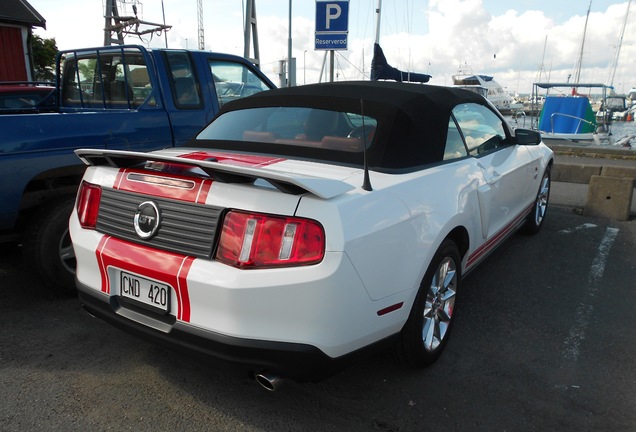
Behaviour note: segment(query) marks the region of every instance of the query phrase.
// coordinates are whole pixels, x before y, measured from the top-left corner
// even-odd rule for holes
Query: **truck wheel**
[[[75,200],[76,199],[68,197],[56,203],[37,210],[26,229],[23,242],[23,256],[27,269],[35,270],[45,284],[61,293],[70,294],[75,291],[75,271],[76,261],[69,234],[69,220]]]

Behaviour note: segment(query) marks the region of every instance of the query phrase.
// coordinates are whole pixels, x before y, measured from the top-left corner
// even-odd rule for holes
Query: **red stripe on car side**
[[[187,277],[195,258],[150,248],[146,246],[134,244],[129,242],[111,237],[105,236],[102,240],[96,252],[102,278],[102,291],[111,294],[111,283],[108,273],[108,267],[116,268],[170,285],[175,291],[177,302],[176,318],[189,323],[191,314],[191,308],[188,290]]]
[[[509,235],[513,229],[517,227],[523,218],[527,216],[534,204],[523,211],[517,217],[478,248],[468,257],[467,266],[467,270],[471,267],[480,259],[489,253]]]

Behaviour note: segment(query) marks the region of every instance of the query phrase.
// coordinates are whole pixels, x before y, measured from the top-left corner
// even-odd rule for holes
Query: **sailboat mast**
[[[582,61],[584,49],[586,35],[589,17],[591,8],[592,0],[590,0],[587,12],[584,29],[582,41],[579,56],[577,63],[575,67],[574,79],[574,83],[579,84],[582,65]]]
[[[543,74],[545,67],[545,56],[547,44],[548,35],[546,34],[544,42],[543,52],[542,57],[541,64],[539,65],[539,69],[537,82],[541,82]]]
[[[631,0],[629,0],[625,17],[619,39],[619,43],[617,47],[616,52],[611,69],[611,74],[609,82],[609,86],[613,88],[613,84],[618,63],[621,48],[628,18],[631,4]]]
[[[376,13],[376,29],[375,40],[375,44],[379,44],[380,31],[381,17],[381,7],[382,1],[378,0],[377,4]]]

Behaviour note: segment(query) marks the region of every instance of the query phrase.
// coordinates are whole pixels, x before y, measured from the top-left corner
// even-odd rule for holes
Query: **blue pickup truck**
[[[46,285],[65,290],[73,290],[75,258],[68,234],[68,221],[79,182],[85,167],[73,152],[78,148],[98,148],[146,151],[183,145],[212,119],[224,103],[275,87],[253,64],[240,57],[203,51],[159,49],[150,50],[140,46],[112,46],[59,52],[56,63],[56,83],[50,96],[34,106],[16,104],[15,98],[8,98],[6,104],[0,106],[0,242],[21,242],[23,254],[30,268],[38,272]]]

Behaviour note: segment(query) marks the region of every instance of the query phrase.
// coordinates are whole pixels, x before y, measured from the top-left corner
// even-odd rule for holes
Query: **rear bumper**
[[[310,381],[320,381],[340,371],[357,358],[378,351],[390,343],[391,337],[337,358],[332,358],[316,347],[306,344],[238,338],[212,332],[178,321],[166,323],[166,331],[136,321],[132,316],[143,318],[145,314],[139,314],[121,305],[116,298],[94,290],[76,281],[79,299],[83,307],[91,314],[127,332],[163,346],[190,354],[201,355],[218,359],[240,365],[253,372],[271,372],[299,382]]]

